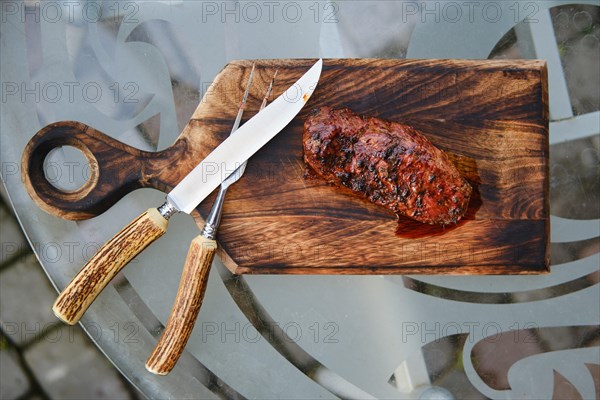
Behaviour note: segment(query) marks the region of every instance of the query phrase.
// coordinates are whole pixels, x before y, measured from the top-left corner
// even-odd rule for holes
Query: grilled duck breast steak
[[[345,187],[375,203],[390,208],[396,213],[424,223],[444,225],[458,222],[467,210],[472,188],[459,172],[448,156],[441,150],[437,148],[422,134],[410,126],[371,117],[362,117],[347,109],[334,109],[324,107],[317,110],[305,121],[303,137],[304,160],[319,176],[328,181]]]

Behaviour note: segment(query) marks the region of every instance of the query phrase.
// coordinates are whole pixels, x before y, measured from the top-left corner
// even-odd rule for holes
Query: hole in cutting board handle
[[[68,202],[76,202],[82,200],[95,188],[98,181],[99,174],[98,161],[89,148],[82,142],[76,139],[67,137],[59,137],[45,143],[40,150],[40,158],[44,157],[42,163],[37,169],[38,184],[49,194]]]
[[[89,146],[84,141],[77,137],[81,132],[85,132],[85,125],[71,121],[64,121],[47,126],[38,132],[30,141],[24,149],[22,160],[22,178],[29,193],[39,206],[51,213],[63,216],[62,205],[73,204],[78,209],[89,201],[88,197],[96,188],[99,178],[99,168],[98,161]]]
[[[56,189],[64,193],[74,193],[80,190],[90,181],[91,173],[91,168],[88,159],[82,151],[73,146],[59,146],[52,149],[46,156],[43,164],[43,168],[45,179]]]

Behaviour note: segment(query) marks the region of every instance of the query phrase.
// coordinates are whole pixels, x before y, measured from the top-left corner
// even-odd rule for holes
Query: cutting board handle
[[[26,145],[21,162],[22,179],[30,195],[41,208],[50,213],[71,220],[80,220],[90,218],[105,211],[126,194],[135,189],[142,187],[151,187],[167,192],[179,178],[180,173],[174,173],[169,167],[184,161],[180,155],[188,153],[182,150],[187,146],[184,139],[180,139],[167,149],[159,152],[146,152],[127,145],[85,124],[74,121],[62,121],[47,126],[39,131]],[[86,182],[78,190],[68,191],[57,188],[48,180],[44,171],[44,162],[50,151],[63,146],[73,146],[84,154],[89,164]]]

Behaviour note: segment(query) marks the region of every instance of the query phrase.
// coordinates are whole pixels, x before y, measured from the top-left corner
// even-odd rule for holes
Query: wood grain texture
[[[218,237],[220,256],[234,273],[339,273],[358,274],[381,273],[547,273],[549,262],[548,148],[548,106],[546,63],[536,60],[418,60],[326,59],[318,87],[305,108],[284,130],[250,159],[244,178],[230,188]],[[306,175],[306,168],[302,160],[302,125],[311,109],[326,105],[332,107],[348,107],[357,113],[410,124],[422,131],[434,144],[447,152],[475,190],[466,218],[459,226],[440,232],[397,218],[388,211]],[[108,141],[111,147],[101,145],[104,154],[123,160],[122,177],[102,180],[102,189],[94,193],[95,187],[59,201],[38,188],[39,144],[31,144],[23,158],[24,180],[33,198],[45,209],[67,218],[86,218],[107,208],[129,190],[146,186],[166,190],[172,187],[200,160],[226,138],[232,125],[252,61],[237,61],[228,64],[215,80],[179,138],[172,147],[162,152],[147,154]],[[259,60],[244,117],[249,118],[258,110],[261,99],[275,70],[279,70],[273,93],[274,99],[304,73],[315,60]],[[212,195],[198,207],[194,216],[201,227],[213,201]],[[104,169],[104,161],[98,160],[98,170]]]
[[[99,249],[97,253],[89,260],[61,293],[55,302],[53,308],[55,315],[64,322],[72,325],[78,322],[89,306],[105,287],[124,266],[150,244],[160,237],[167,231],[168,221],[160,215],[157,209],[151,208],[142,214],[119,232],[115,236]]]
[[[201,306],[207,286],[210,269],[216,251],[217,245],[215,240],[205,238],[199,235],[191,243],[182,274],[177,294],[165,328],[158,342],[146,363],[146,369],[154,374],[165,375],[172,370],[183,351],[191,334]]]

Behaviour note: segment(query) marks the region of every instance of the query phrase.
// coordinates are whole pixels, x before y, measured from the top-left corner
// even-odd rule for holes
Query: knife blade
[[[90,305],[117,273],[121,271],[127,263],[167,231],[169,217],[178,212],[191,213],[217,186],[278,133],[300,112],[316,88],[322,69],[322,61],[320,58],[305,74],[262,111],[249,120],[240,128],[226,139],[191,171],[167,195],[165,203],[157,208],[150,208],[135,219],[101,247],[59,295],[53,306],[53,312],[62,321],[69,324],[76,324]]]
[[[288,124],[301,110],[316,87],[316,83],[321,70],[322,63],[320,59],[309,71],[262,111],[249,120],[191,171],[167,196],[167,201],[180,211],[189,213],[225,179]],[[240,136],[246,136],[250,133],[252,140],[240,139]]]

